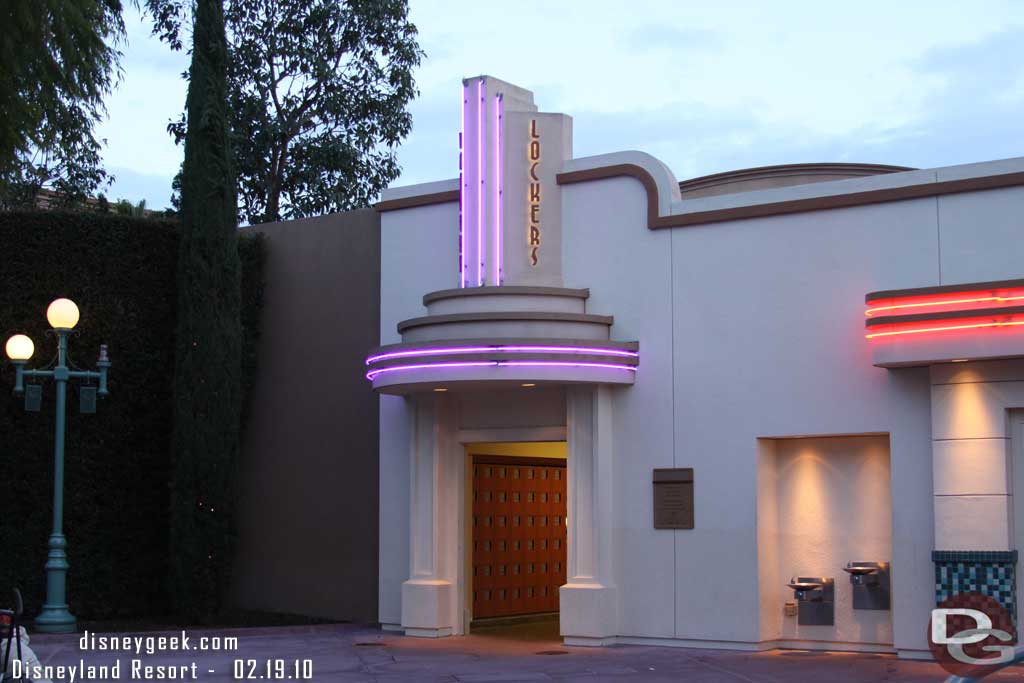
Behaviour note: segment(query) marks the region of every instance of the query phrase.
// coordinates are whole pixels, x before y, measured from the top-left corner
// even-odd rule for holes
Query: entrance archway
[[[605,644],[615,635],[616,596],[613,578],[611,539],[613,521],[611,388],[601,386],[552,387],[545,406],[542,392],[531,393],[529,399],[509,393],[456,396],[447,392],[413,395],[410,474],[410,577],[402,586],[402,628],[407,635],[435,637],[468,633],[473,620],[472,521],[472,464],[468,462],[467,443],[522,441],[565,441],[564,493],[558,497],[565,501],[565,511],[542,515],[548,528],[554,515],[565,528],[557,550],[566,552],[554,580],[534,583],[560,611],[560,634],[568,644],[592,645]],[[513,469],[506,467],[505,476],[524,476],[523,465]],[[549,580],[553,573],[550,564],[544,573]],[[517,599],[534,598],[520,593]],[[513,524],[506,513],[505,525]],[[523,607],[507,606],[511,612]],[[550,593],[557,586],[557,598]]]

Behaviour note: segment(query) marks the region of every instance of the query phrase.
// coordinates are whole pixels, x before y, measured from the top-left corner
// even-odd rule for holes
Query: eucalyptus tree
[[[105,113],[103,101],[117,82],[121,54],[119,48],[125,37],[121,0],[8,0],[0,4],[0,182],[0,206],[8,207],[31,204],[42,187],[54,190],[67,202],[74,202],[92,194],[111,179],[101,166],[101,141],[95,137],[94,126]]]
[[[255,223],[307,216],[365,206],[401,172],[396,156],[397,145],[411,132],[412,120],[407,106],[417,94],[413,73],[422,57],[415,26],[409,21],[407,0],[227,0],[225,15],[229,53],[229,116],[238,186],[240,220]],[[187,26],[192,4],[186,0],[145,0],[145,6],[154,23],[154,32],[174,49],[182,49],[182,26]],[[178,142],[184,139],[188,122],[182,117],[167,126]]]

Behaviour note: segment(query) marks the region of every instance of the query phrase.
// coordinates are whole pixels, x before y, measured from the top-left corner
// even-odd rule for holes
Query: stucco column
[[[1008,410],[1024,403],[1024,364],[1019,361],[938,364],[931,367],[931,386],[935,531],[936,601],[940,602],[960,592],[977,592],[997,598],[1013,613],[1015,609],[1016,567],[1013,532],[1012,462]]]
[[[935,549],[951,551],[1004,551],[1012,549],[1011,528],[1012,507],[1007,408],[1002,383],[974,363],[932,366],[931,376],[933,469],[935,505]]]
[[[454,573],[457,569],[449,556],[452,537],[454,532],[452,516],[457,513],[456,503],[446,492],[457,475],[452,469],[450,451],[458,446],[453,439],[453,406],[446,396],[417,395],[412,398],[412,423],[410,446],[410,577],[402,586],[402,626],[408,636],[439,637],[451,635],[454,627],[455,609]]]
[[[613,577],[612,553],[613,497],[612,478],[613,436],[611,388],[606,386],[593,387],[572,387],[567,391],[568,475],[567,515],[568,531],[567,582],[560,590],[560,612],[561,634],[568,645],[603,645],[617,634],[617,600]]]

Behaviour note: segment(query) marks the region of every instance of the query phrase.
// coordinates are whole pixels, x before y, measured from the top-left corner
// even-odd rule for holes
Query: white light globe
[[[52,327],[56,329],[73,329],[79,320],[79,310],[76,304],[70,300],[63,297],[52,302],[47,309],[47,319]]]
[[[30,359],[34,352],[34,343],[28,336],[21,334],[17,334],[10,337],[7,342],[5,348],[7,356],[12,360],[21,361],[26,361]]]

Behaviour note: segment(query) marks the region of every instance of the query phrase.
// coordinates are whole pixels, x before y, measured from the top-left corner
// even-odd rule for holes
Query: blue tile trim
[[[932,552],[932,559],[936,562],[966,562],[989,563],[995,562],[1016,564],[1018,557],[1018,551],[1014,550],[1010,551],[941,551],[937,550]]]
[[[1018,556],[1017,551],[936,551],[931,554],[935,567],[935,599],[938,604],[960,593],[975,592],[994,598],[1007,609],[1016,624],[1016,567]]]

